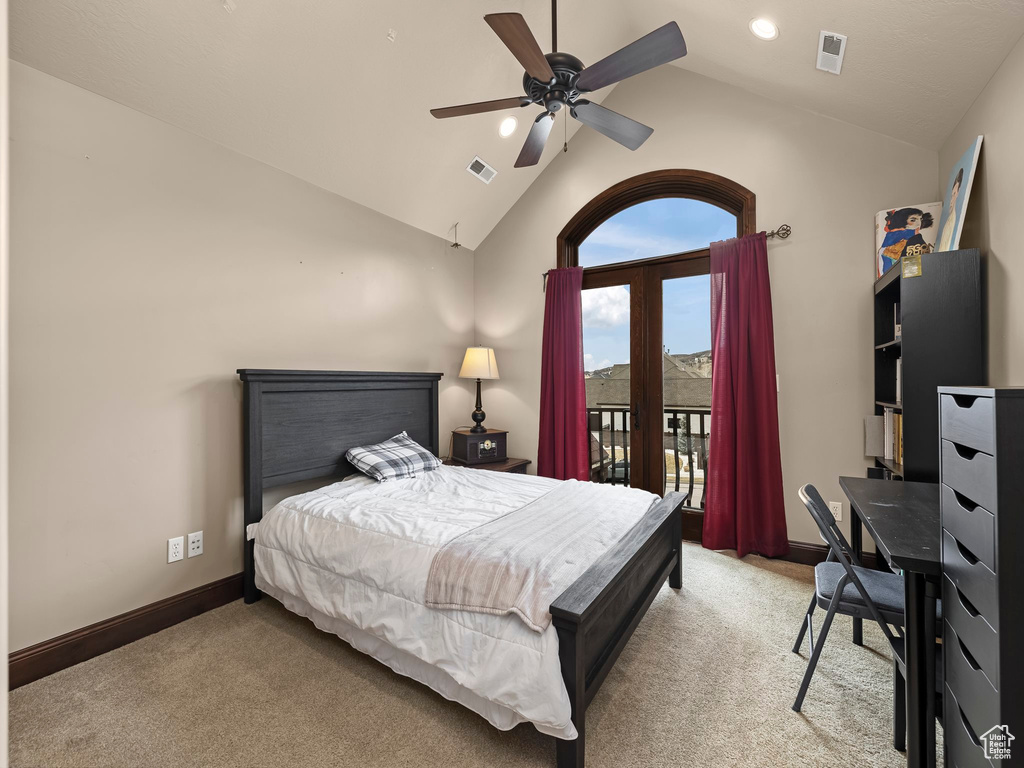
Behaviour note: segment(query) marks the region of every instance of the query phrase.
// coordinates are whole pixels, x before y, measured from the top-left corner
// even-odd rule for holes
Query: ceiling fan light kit
[[[637,40],[589,67],[571,54],[556,51],[544,54],[521,14],[515,13],[487,14],[484,19],[524,68],[523,86],[524,96],[468,104],[430,110],[434,118],[444,118],[537,105],[545,110],[535,118],[515,164],[516,168],[536,165],[539,161],[557,113],[566,107],[572,117],[631,150],[639,148],[653,132],[651,128],[584,98],[584,94],[590,93],[686,55],[686,46],[678,25],[673,21]],[[553,42],[557,39],[556,0],[552,0]]]

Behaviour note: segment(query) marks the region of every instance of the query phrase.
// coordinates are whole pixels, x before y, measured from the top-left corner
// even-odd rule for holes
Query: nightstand
[[[458,466],[475,469],[517,474],[526,474],[527,467],[532,463],[530,460],[518,458],[508,458],[499,462],[470,465],[462,464],[449,459],[445,460],[444,464],[450,466]]]

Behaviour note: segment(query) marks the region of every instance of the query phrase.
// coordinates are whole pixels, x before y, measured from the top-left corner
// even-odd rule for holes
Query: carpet
[[[17,767],[200,766],[223,768],[266,766],[403,767],[554,766],[554,742],[527,725],[501,733],[473,713],[400,676],[287,611],[270,598],[250,606],[238,601],[16,690],[10,694],[10,764]],[[865,623],[863,648],[851,645],[849,619],[837,617],[800,715],[790,709],[806,664],[806,641],[800,657],[790,650],[812,590],[813,569],[795,564],[707,551],[695,545],[683,546],[683,590],[662,589],[587,713],[587,763],[590,768],[650,768],[664,766],[904,766],[905,758],[891,747],[891,660],[884,637],[876,625]]]

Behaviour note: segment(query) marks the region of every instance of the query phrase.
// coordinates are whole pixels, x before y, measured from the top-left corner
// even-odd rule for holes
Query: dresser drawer
[[[981,668],[980,664],[974,655],[975,651],[967,647],[947,622],[945,627],[943,647],[943,656],[945,660],[945,681],[958,700],[959,705],[972,725],[976,726],[982,730],[975,732],[979,735],[1001,722],[1000,717],[999,695]]]
[[[944,394],[940,396],[940,410],[941,438],[990,454],[995,454],[994,399],[990,397],[955,396]]]
[[[960,707],[956,697],[946,685],[945,690],[943,721],[947,765],[954,765],[958,768],[993,768],[993,764],[985,758],[983,749],[977,730]]]
[[[943,571],[956,588],[967,598],[974,607],[988,622],[997,633],[999,629],[996,576],[989,568],[953,538],[948,531],[942,530],[942,559]]]
[[[942,482],[994,514],[998,514],[996,496],[996,466],[994,458],[990,455],[960,446],[943,439],[941,443],[941,478]]]
[[[999,654],[997,634],[985,619],[969,601],[953,584],[948,578],[943,578],[942,593],[942,612],[945,619],[971,651],[991,681],[999,681]]]
[[[943,483],[940,487],[940,504],[942,527],[947,530],[993,571],[997,571],[995,559],[995,517],[987,510],[975,504]]]

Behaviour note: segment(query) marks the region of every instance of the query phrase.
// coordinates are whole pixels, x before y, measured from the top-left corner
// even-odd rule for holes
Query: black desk
[[[854,513],[851,519],[851,545],[859,559],[861,552],[861,523],[867,529],[879,552],[893,569],[903,570],[905,582],[905,659],[907,691],[907,768],[933,768],[935,764],[935,612],[941,568],[941,530],[939,512],[939,488],[937,484],[845,477],[840,477],[840,485],[849,499]],[[855,626],[855,643],[860,641],[860,621]]]

